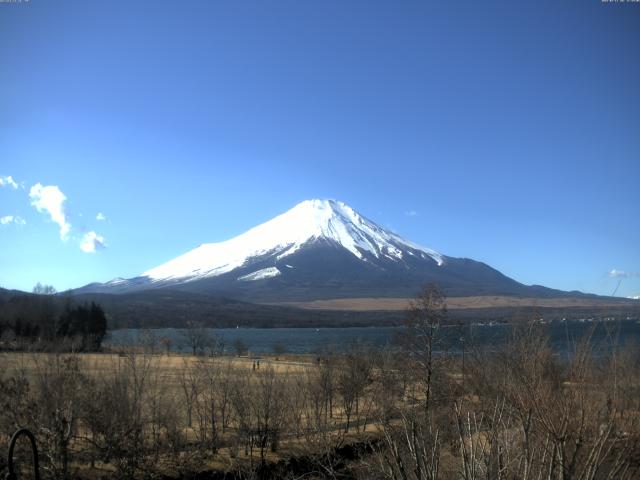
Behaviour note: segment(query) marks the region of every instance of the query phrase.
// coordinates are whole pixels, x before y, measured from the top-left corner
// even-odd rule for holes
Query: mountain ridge
[[[223,242],[202,244],[191,250],[130,279],[117,278],[105,283],[93,283],[72,291],[76,293],[124,293],[165,288],[226,297],[256,303],[323,300],[343,298],[372,297],[398,298],[414,296],[421,286],[428,282],[438,283],[449,297],[487,295],[553,298],[566,296],[581,297],[598,297],[580,292],[566,292],[541,286],[527,286],[503,274],[485,263],[466,258],[450,257],[412,242],[364,217],[342,201],[314,199],[301,202],[288,211],[241,234]]]

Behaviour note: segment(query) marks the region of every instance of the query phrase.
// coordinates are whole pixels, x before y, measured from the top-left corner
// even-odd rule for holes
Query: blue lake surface
[[[271,328],[206,329],[211,337],[222,341],[226,352],[234,352],[234,341],[241,340],[252,354],[273,353],[277,344],[288,353],[313,354],[328,350],[342,351],[355,344],[380,348],[396,344],[399,333],[403,331],[403,327],[354,327],[350,328]],[[605,346],[614,341],[620,344],[634,341],[640,344],[640,322],[634,320],[602,322],[578,321],[554,322],[540,326],[549,337],[552,348],[559,352],[568,352],[577,341],[589,332],[594,344]],[[450,326],[439,329],[442,348],[452,352],[461,351],[464,342],[465,348],[498,346],[511,336],[514,326],[507,324]],[[171,339],[172,349],[176,351],[189,351],[183,329],[168,328],[150,330],[126,329],[110,331],[105,343],[110,346],[132,346],[140,343],[150,336],[157,342],[163,338]]]

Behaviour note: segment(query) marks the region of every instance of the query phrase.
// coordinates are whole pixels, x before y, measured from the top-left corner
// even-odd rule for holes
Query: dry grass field
[[[313,361],[315,357],[304,355],[265,355],[258,357],[204,357],[185,354],[145,354],[138,352],[133,354],[138,362],[147,361],[152,362],[153,367],[161,371],[163,380],[169,385],[173,385],[184,372],[204,362],[215,367],[229,366],[235,371],[253,370],[253,365],[259,358],[261,370],[270,367],[280,375],[287,375],[301,373],[314,366]],[[3,367],[5,375],[10,375],[18,373],[24,374],[28,377],[33,377],[42,366],[54,362],[61,354],[49,353],[17,352],[1,352],[0,357],[0,363]],[[76,354],[81,360],[83,372],[89,375],[104,376],[112,375],[117,371],[122,369],[124,364],[130,361],[129,353],[86,353]]]
[[[607,300],[588,298],[526,298],[502,296],[472,296],[468,297],[447,297],[447,308],[451,310],[462,309],[473,309],[511,307],[548,307],[557,308],[580,307],[610,307],[628,304],[633,301],[625,299],[607,299]],[[284,302],[278,304],[308,309],[329,310],[376,311],[403,311],[407,309],[411,299],[407,298],[346,298],[342,299],[317,300],[305,302]]]
[[[263,462],[274,463],[288,458],[331,451],[346,444],[360,442],[377,428],[371,421],[373,398],[360,380],[360,392],[350,388],[351,380],[342,379],[342,386],[334,385],[341,379],[334,365],[319,365],[316,357],[290,355],[249,357],[206,357],[172,354],[153,354],[132,351],[125,353],[96,353],[68,354],[17,352],[0,353],[0,380],[8,381],[0,390],[0,403],[13,394],[34,398],[22,406],[29,411],[0,413],[0,450],[4,448],[9,435],[19,424],[28,426],[35,431],[56,431],[55,425],[73,423],[73,433],[69,432],[68,438],[45,438],[42,448],[56,450],[66,442],[67,456],[75,459],[66,465],[59,464],[49,472],[54,479],[61,468],[88,479],[114,475],[123,478],[152,470],[157,475],[180,476],[184,471],[231,470],[250,470]],[[113,440],[127,444],[134,451],[132,443],[145,444],[145,453],[136,458],[116,460],[103,452],[116,449]],[[24,391],[11,391],[12,381],[18,379],[30,387]],[[131,425],[139,424],[141,435],[131,439]],[[362,373],[370,375],[370,365]]]
[[[229,479],[305,478],[395,480],[509,478],[548,478],[555,480],[612,478],[630,480],[640,476],[640,363],[637,344],[595,353],[587,337],[568,360],[557,357],[537,324],[516,327],[513,339],[498,349],[469,351],[464,364],[454,355],[434,355],[437,321],[416,323],[400,350],[355,350],[318,359],[314,356],[214,357],[150,353],[139,349],[116,353],[56,353],[0,352],[0,452],[6,448],[9,435],[19,427],[28,426],[37,436],[44,479],[88,478],[219,478],[226,471]],[[6,465],[0,456],[0,478],[6,473]],[[22,465],[26,464],[24,452],[18,455]]]

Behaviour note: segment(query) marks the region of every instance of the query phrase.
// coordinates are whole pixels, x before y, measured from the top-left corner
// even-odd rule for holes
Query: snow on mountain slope
[[[332,200],[306,200],[290,210],[230,240],[218,243],[204,244],[164,264],[143,273],[142,277],[148,277],[152,282],[175,281],[190,281],[222,275],[244,265],[250,259],[269,254],[274,255],[281,259],[296,252],[304,245],[313,240],[320,239],[330,240],[340,245],[360,260],[366,261],[365,252],[377,258],[383,257],[400,260],[406,255],[416,255],[433,259],[440,266],[444,261],[443,256],[432,250],[414,244],[364,218],[344,203]],[[266,278],[280,274],[270,271],[264,272]],[[244,276],[249,277],[257,273],[260,278],[260,271]],[[255,280],[256,278],[241,278],[243,280]]]
[[[243,281],[252,281],[270,278],[277,276],[281,274],[280,270],[276,267],[270,267],[261,269],[252,273],[238,277],[238,280]]]

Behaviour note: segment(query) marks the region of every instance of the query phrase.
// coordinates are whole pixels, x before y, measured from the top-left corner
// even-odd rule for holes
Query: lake
[[[206,329],[209,335],[222,341],[226,352],[234,352],[233,343],[239,340],[248,347],[251,354],[273,353],[276,347],[290,353],[313,354],[325,350],[343,351],[354,344],[378,347],[393,346],[399,333],[404,327],[354,327],[350,328],[258,328]],[[590,331],[596,344],[603,344],[615,339],[622,344],[631,341],[640,342],[640,322],[633,320],[604,322],[578,321],[560,321],[540,325],[549,336],[552,348],[558,352],[565,352],[570,350],[572,344]],[[440,329],[442,342],[448,351],[461,352],[463,341],[466,349],[473,345],[484,346],[499,345],[509,337],[513,327],[508,324],[473,324],[465,326],[448,326]],[[183,329],[168,328],[150,330],[126,329],[110,331],[104,345],[113,346],[131,346],[140,343],[151,336],[153,342],[158,342],[163,338],[171,339],[172,351],[189,351]]]

